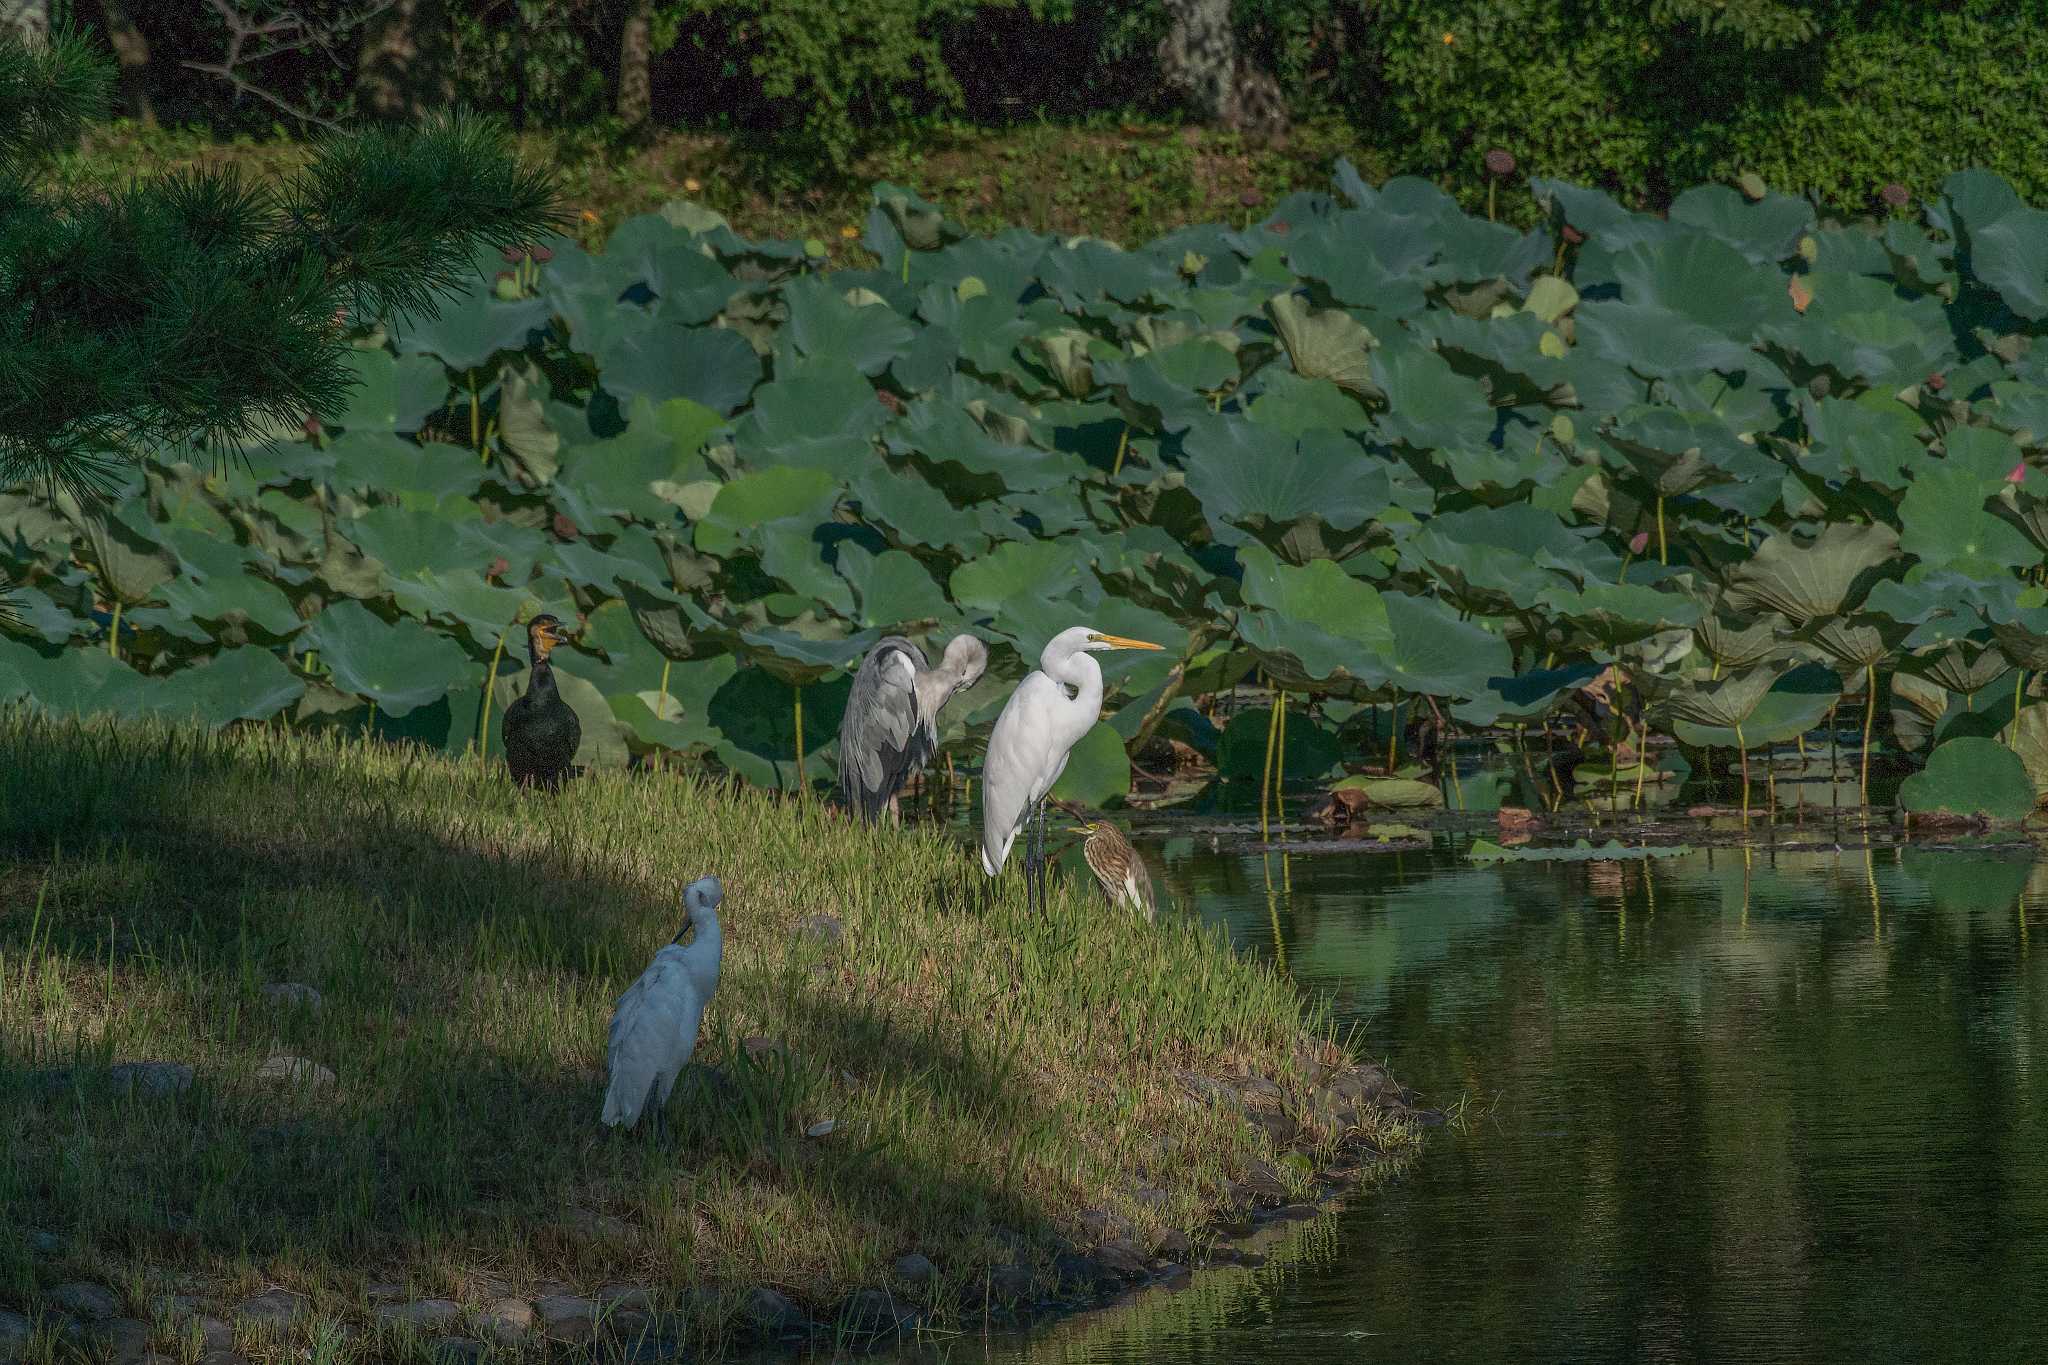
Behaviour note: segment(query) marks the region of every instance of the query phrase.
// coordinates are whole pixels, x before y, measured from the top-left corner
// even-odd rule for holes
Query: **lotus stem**
[[[1127,452],[1130,433],[1128,423],[1121,430],[1110,476],[1115,479],[1119,473]]]
[[[1772,750],[1768,747],[1764,755],[1767,783],[1767,803],[1770,809],[1767,813],[1767,819],[1774,818],[1776,809],[1775,786],[1775,773]]]
[[[1640,811],[1642,807],[1643,789],[1647,764],[1647,748],[1649,735],[1646,719],[1639,727],[1639,735],[1637,745],[1637,769],[1633,805],[1633,810]]]
[[[122,601],[118,597],[113,602],[108,640],[108,652],[111,657],[118,658],[118,637],[123,607]]]
[[[1284,839],[1284,784],[1285,762],[1284,753],[1287,723],[1286,695],[1284,690],[1277,690],[1275,695],[1277,723],[1277,734],[1274,750],[1273,810],[1275,821],[1281,825]],[[1288,867],[1283,856],[1283,880]]]
[[[1867,687],[1866,713],[1862,736],[1861,795],[1863,805],[1867,808],[1869,804],[1869,793],[1868,786],[1871,742],[1874,724],[1877,680],[1874,663],[1866,665]]]
[[[1397,690],[1390,705],[1390,730],[1388,741],[1387,773],[1391,777],[1395,771],[1398,753],[1399,719],[1399,695]]]
[[[504,632],[501,630],[491,661],[481,706],[478,743],[480,760],[488,761],[488,740],[495,681],[504,647]]]
[[[1561,233],[1560,234],[1555,255],[1552,274],[1562,278],[1562,267],[1566,244]]]
[[[1750,805],[1750,777],[1746,746],[1739,722],[1734,726],[1741,769],[1742,795],[1741,812],[1746,831]]]
[[[366,723],[366,735],[374,736],[377,712],[377,701],[373,696],[370,700]]]
[[[1489,222],[1495,221],[1495,212],[1497,180],[1489,178],[1488,185],[1487,208],[1487,217]]]
[[[472,367],[467,374],[470,400],[471,434],[472,446],[481,450],[481,411],[476,379],[476,372]]]
[[[2013,715],[2008,734],[2008,743],[2017,753],[2018,745],[2018,724],[2021,712],[2026,675],[2026,669],[2022,666],[2017,669],[2014,694],[2014,706]]]
[[[793,684],[793,706],[795,735],[796,781],[796,793],[799,800],[803,799],[807,787],[804,774],[804,748],[803,737],[802,688],[801,684]]]
[[[1275,753],[1278,737],[1279,711],[1277,705],[1269,711],[1268,735],[1262,770],[1262,782],[1260,792],[1260,813],[1262,838],[1270,838],[1270,825],[1268,820],[1269,800],[1272,782]]]
[[[1660,493],[1657,498],[1656,505],[1656,519],[1657,527],[1660,565],[1668,565],[1668,561],[1664,509],[1664,496]]]

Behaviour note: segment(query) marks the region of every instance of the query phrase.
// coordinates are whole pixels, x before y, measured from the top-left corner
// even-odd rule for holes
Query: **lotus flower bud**
[[[1629,542],[1629,548],[1632,554],[1641,554],[1646,550],[1649,539],[1649,534],[1646,530],[1635,534]]]
[[[1584,234],[1568,223],[1563,226],[1562,233],[1563,238],[1566,243],[1576,245],[1582,243],[1586,240]]]
[[[1488,174],[1495,177],[1504,177],[1514,174],[1517,164],[1515,158],[1506,150],[1495,148],[1486,152],[1484,156],[1484,165]]]

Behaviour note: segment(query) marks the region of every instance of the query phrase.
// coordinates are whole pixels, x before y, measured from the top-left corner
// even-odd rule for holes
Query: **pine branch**
[[[105,115],[110,103],[114,74],[86,41],[69,29],[53,34],[47,48],[32,50],[14,30],[0,30],[0,167],[21,168],[73,142],[86,124]]]

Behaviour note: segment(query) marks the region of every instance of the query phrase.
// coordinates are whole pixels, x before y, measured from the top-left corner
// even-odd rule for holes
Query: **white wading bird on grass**
[[[1161,650],[1158,644],[1105,634],[1081,625],[1057,634],[1042,650],[1039,668],[1023,678],[1001,713],[989,740],[983,775],[983,825],[980,857],[987,876],[998,876],[1018,833],[1036,816],[1025,860],[1027,896],[1042,908],[1044,900],[1044,800],[1066,766],[1070,751],[1099,719],[1103,692],[1102,671],[1088,653],[1116,649]]]
[[[938,669],[929,667],[924,653],[913,641],[897,636],[885,637],[868,653],[855,676],[840,732],[839,786],[843,803],[871,824],[885,808],[898,820],[897,794],[912,775],[921,770],[938,746],[938,713],[956,693],[974,685],[986,669],[987,648],[980,639],[963,633],[949,641]]]
[[[682,946],[683,932],[656,953],[645,973],[618,998],[607,1041],[609,1080],[601,1122],[632,1129],[647,1109],[652,1108],[657,1136],[665,1132],[664,1109],[678,1077],[692,1055],[704,1010],[716,990],[722,954],[722,938],[716,910],[722,899],[722,885],[716,877],[706,875],[684,890],[689,927],[696,931],[688,947]]]

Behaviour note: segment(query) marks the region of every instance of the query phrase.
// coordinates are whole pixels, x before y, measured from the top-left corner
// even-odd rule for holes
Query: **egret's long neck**
[[[695,931],[693,939],[686,951],[692,976],[700,990],[708,992],[716,980],[722,953],[722,939],[721,930],[715,909],[692,909],[691,922]]]
[[[1056,681],[1074,689],[1074,696],[1069,704],[1069,746],[1087,732],[1100,716],[1103,693],[1102,673],[1096,661],[1085,651],[1073,650],[1060,655],[1050,651],[1041,658],[1041,668]]]

